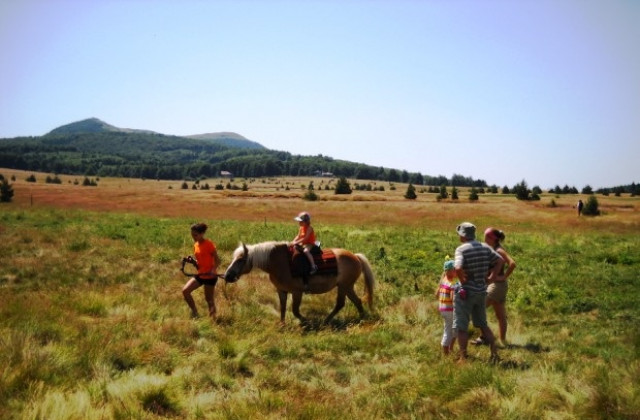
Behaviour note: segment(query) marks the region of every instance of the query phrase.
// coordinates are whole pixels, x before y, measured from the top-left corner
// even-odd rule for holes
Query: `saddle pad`
[[[312,255],[314,262],[318,268],[316,275],[320,274],[325,275],[337,275],[337,260],[333,251],[329,249],[324,249],[319,252],[320,248],[315,247],[312,251]],[[290,250],[291,255],[290,262],[291,275],[295,277],[305,275],[309,272],[309,263],[304,253],[298,252],[294,249]]]

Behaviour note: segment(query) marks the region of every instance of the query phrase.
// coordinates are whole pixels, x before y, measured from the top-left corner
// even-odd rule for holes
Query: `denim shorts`
[[[462,300],[457,292],[455,295],[454,302],[454,322],[453,327],[459,331],[468,331],[469,323],[472,320],[475,327],[482,328],[488,327],[486,313],[486,292],[476,293],[467,291],[466,299]]]

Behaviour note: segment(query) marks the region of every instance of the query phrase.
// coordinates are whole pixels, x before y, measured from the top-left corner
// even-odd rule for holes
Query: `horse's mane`
[[[270,260],[271,252],[277,247],[287,247],[289,243],[282,241],[269,241],[251,245],[247,245],[249,252],[250,257],[254,265],[259,268],[263,268],[267,266]]]

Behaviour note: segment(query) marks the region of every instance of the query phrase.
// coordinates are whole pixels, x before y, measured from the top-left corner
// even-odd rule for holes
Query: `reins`
[[[192,264],[197,270],[198,267],[197,262],[191,257],[186,257],[184,258],[183,258],[180,270],[182,274],[188,277],[194,277],[198,276],[199,273],[191,273],[185,272],[185,265],[188,263]],[[225,279],[225,275],[224,274],[214,273],[214,275],[220,278]]]
[[[188,277],[197,277],[199,273],[190,273],[185,271],[185,265],[188,263],[192,265],[197,269],[198,267],[197,262],[191,256],[183,258],[180,270],[182,274]],[[231,300],[228,295],[226,290],[227,282],[224,282],[223,294],[226,300],[230,302]],[[223,274],[215,273],[213,274],[220,278],[225,279],[225,275]]]

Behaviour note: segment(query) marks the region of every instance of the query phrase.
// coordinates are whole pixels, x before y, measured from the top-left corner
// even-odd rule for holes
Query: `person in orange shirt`
[[[216,310],[214,298],[214,292],[218,277],[216,270],[220,263],[220,259],[218,255],[216,245],[210,240],[205,238],[204,235],[208,227],[205,223],[199,223],[191,226],[191,235],[194,241],[194,253],[198,275],[189,279],[182,289],[182,293],[185,300],[191,310],[192,317],[196,318],[199,316],[197,308],[191,293],[195,290],[204,285],[204,294],[209,310],[209,314],[214,320],[216,316]],[[184,257],[188,260],[192,257]]]
[[[311,269],[309,273],[311,275],[315,274],[318,271],[311,253],[311,249],[316,245],[316,238],[314,230],[310,223],[310,216],[307,212],[303,212],[293,219],[299,222],[299,228],[297,236],[296,236],[291,244],[299,250],[302,250],[307,257],[309,261]]]

